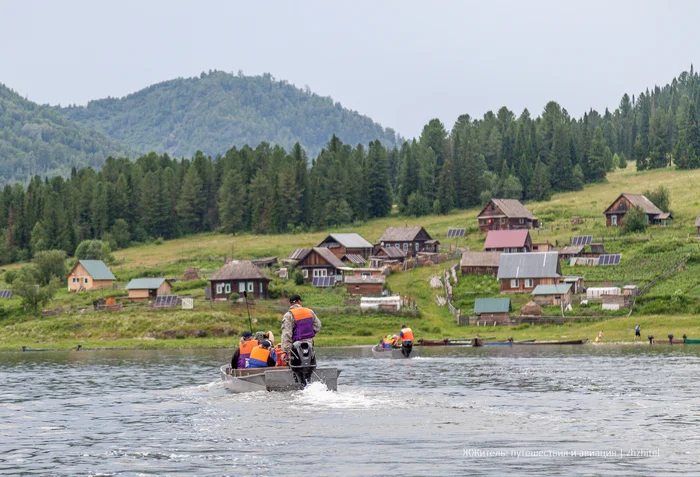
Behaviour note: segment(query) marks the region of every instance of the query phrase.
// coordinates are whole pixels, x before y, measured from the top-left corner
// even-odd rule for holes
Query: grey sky
[[[37,102],[63,105],[134,92],[151,84],[181,76],[195,76],[210,69],[257,74],[265,72],[339,101],[408,137],[417,136],[428,119],[439,117],[449,129],[459,114],[466,113],[476,117],[505,105],[518,114],[526,107],[538,116],[548,100],[556,100],[575,117],[592,107],[599,110],[616,107],[624,91],[635,95],[647,87],[666,83],[694,62],[698,66],[700,31],[696,28],[700,2],[594,1],[581,2],[487,1],[463,2],[430,1],[265,2],[181,1],[68,1],[0,0],[0,82]]]

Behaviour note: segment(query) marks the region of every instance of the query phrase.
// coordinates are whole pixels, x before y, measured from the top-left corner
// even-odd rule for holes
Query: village
[[[610,234],[581,233],[590,218],[571,217],[569,238],[540,239],[544,226],[518,199],[493,199],[479,212],[473,224],[430,231],[421,225],[389,226],[371,241],[354,232],[331,233],[306,248],[296,247],[286,256],[246,257],[245,249],[222,259],[224,264],[218,268],[210,268],[200,260],[178,261],[186,269],[179,275],[170,267],[135,270],[116,265],[116,271],[101,260],[78,260],[66,278],[69,297],[57,296],[57,305],[43,310],[43,316],[137,312],[141,309],[166,313],[211,310],[240,315],[252,312],[253,316],[270,317],[285,311],[285,298],[294,292],[306,297],[309,304],[325,315],[346,316],[358,323],[372,323],[366,316],[420,318],[425,311],[446,310],[457,327],[516,327],[523,324],[560,324],[583,320],[598,320],[630,316],[640,305],[634,306],[657,283],[659,275],[669,274],[685,264],[695,244],[685,244],[665,261],[664,269],[644,270],[643,274],[616,273],[636,267],[639,260],[624,252],[631,242],[655,243],[642,237],[619,240],[626,213],[635,208],[643,209],[648,225],[662,229],[672,226],[672,214],[663,212],[642,194],[621,193],[602,213],[597,233],[603,223]],[[212,336],[195,326],[189,333],[169,330],[145,333],[145,339]],[[433,336],[442,328],[425,325],[424,334]],[[239,330],[225,327],[214,335],[232,335]],[[11,298],[12,292],[3,289],[0,298]],[[375,333],[366,328],[358,332],[362,336]],[[272,318],[260,318],[266,324]]]

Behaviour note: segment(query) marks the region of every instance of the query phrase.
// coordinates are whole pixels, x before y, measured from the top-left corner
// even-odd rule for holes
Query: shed
[[[72,292],[84,290],[90,290],[113,286],[116,279],[110,270],[102,260],[80,260],[72,268],[68,276],[68,291]]]
[[[510,312],[512,311],[512,307],[510,298],[476,298],[474,305],[474,314],[480,319],[488,322],[505,323],[510,323]]]
[[[532,229],[539,227],[538,219],[526,208],[522,204],[519,200],[513,199],[491,199],[487,205],[482,209],[477,218],[480,231],[497,230]]]
[[[531,252],[533,244],[528,229],[522,229],[520,230],[489,230],[485,241],[484,248],[485,251],[497,251],[509,253],[526,252]]]
[[[386,277],[382,275],[355,275],[351,276],[344,276],[344,282],[347,287],[347,293],[351,295],[355,295],[378,296],[382,294],[382,292]]]
[[[623,287],[623,295],[626,296],[637,296],[639,293],[639,289],[637,285],[627,285]]]
[[[250,296],[259,299],[263,299],[268,298],[269,294],[268,284],[272,280],[260,270],[254,261],[240,260],[235,260],[226,264],[218,270],[209,278],[211,291],[211,295],[214,300],[227,300],[234,293],[238,293],[242,297],[246,292]]]
[[[571,303],[572,293],[572,286],[569,284],[557,284],[555,285],[538,285],[533,291],[533,301],[540,305],[547,306],[569,305]]]
[[[568,276],[562,278],[561,282],[569,284],[572,286],[572,294],[578,294],[584,292],[584,278],[577,276]]]
[[[171,295],[171,284],[166,278],[139,278],[135,279],[132,279],[126,287],[128,291],[128,298],[131,300],[149,300],[147,299],[163,295]]]
[[[588,287],[586,290],[586,299],[594,301],[598,301],[602,300],[602,296],[607,295],[622,295],[621,291],[619,287]]]
[[[531,253],[513,253],[501,254],[498,272],[501,293],[530,293],[537,285],[555,285],[561,282],[561,268],[557,252],[533,252]]]
[[[460,261],[460,266],[462,274],[484,274],[497,275],[499,267],[501,252],[464,252]]]

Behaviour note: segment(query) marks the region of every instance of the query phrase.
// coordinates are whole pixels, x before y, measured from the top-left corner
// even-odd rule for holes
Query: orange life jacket
[[[239,346],[240,350],[238,362],[238,368],[242,369],[246,367],[246,361],[250,356],[251,351],[258,346],[258,341],[253,339],[244,341]]]
[[[250,359],[255,359],[266,363],[270,355],[270,350],[258,346],[253,349],[250,354]]]
[[[286,365],[283,359],[282,353],[283,353],[281,346],[281,344],[278,344],[275,349],[276,355],[276,366],[284,366]]]
[[[414,336],[412,330],[409,328],[403,328],[401,331],[401,339],[404,341],[414,341]]]

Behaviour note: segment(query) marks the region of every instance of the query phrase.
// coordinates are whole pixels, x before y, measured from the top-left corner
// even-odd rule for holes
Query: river
[[[329,392],[318,384],[299,392],[233,395],[223,391],[217,369],[231,354],[222,350],[150,351],[81,351],[0,353],[0,473],[15,475],[381,475],[393,474],[410,475],[700,475],[700,346],[587,346],[424,349],[422,357],[410,360],[372,360],[369,348],[332,348],[319,350],[319,363],[342,368],[338,392]]]

